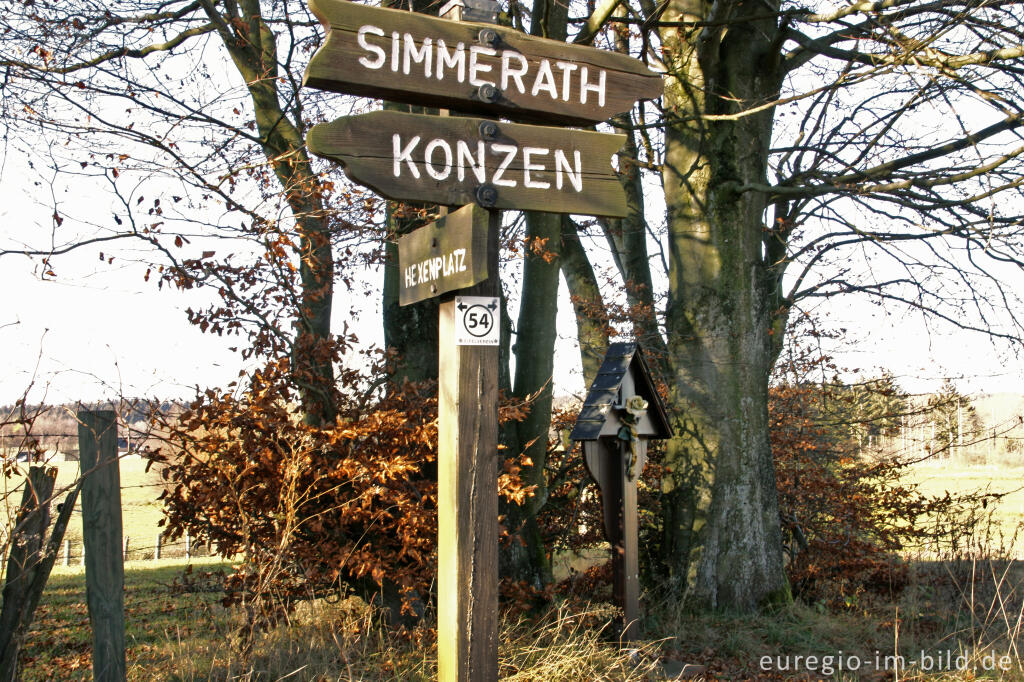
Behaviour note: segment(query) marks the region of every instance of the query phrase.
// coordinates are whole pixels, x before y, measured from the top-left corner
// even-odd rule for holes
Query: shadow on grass
[[[647,594],[647,640],[621,650],[608,627],[615,613],[610,606],[562,603],[532,618],[503,620],[499,660],[502,680],[666,680],[665,671],[696,663],[707,667],[706,679],[966,680],[980,678],[1023,680],[1017,648],[1024,616],[1024,566],[1008,561],[921,562],[914,564],[912,580],[897,600],[861,595],[848,610],[839,613],[800,603],[765,615],[697,615]],[[184,590],[182,560],[129,563],[126,568],[127,651],[129,680],[431,680],[436,678],[436,632],[429,623],[401,637],[386,629],[362,601],[352,598],[330,603],[320,600],[302,603],[286,623],[258,637],[250,660],[241,661],[236,633],[243,620],[238,610],[222,608],[217,581],[202,576],[228,566],[212,560],[194,562],[190,585]],[[82,572],[61,568],[51,577],[23,657],[22,680],[91,680],[91,643]],[[998,669],[1007,660],[1011,670]]]

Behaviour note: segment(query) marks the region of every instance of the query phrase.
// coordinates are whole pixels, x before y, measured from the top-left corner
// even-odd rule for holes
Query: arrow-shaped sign
[[[661,76],[628,55],[531,36],[514,30],[490,25],[451,21],[418,13],[372,7],[345,0],[309,0],[309,6],[326,28],[327,38],[308,65],[303,84],[311,87],[417,105],[444,107],[472,113],[496,114],[514,119],[575,125],[604,121],[631,108],[636,100],[660,97],[663,89]]]
[[[307,134],[307,147],[315,154],[342,163],[349,177],[391,199],[459,206],[475,202],[486,208],[531,210],[617,217],[627,216],[625,193],[609,161],[625,142],[624,135],[496,122],[470,118],[428,116],[389,111],[376,111],[317,125]]]

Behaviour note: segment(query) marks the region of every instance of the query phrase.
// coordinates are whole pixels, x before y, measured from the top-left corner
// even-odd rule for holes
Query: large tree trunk
[[[406,306],[399,306],[399,283],[400,274],[397,243],[389,241],[385,247],[384,277],[382,306],[385,347],[394,353],[390,380],[398,384],[405,380],[417,382],[436,380],[438,375],[438,321],[439,299],[433,298]],[[388,219],[389,231],[398,237],[426,224],[424,220],[397,216],[396,212],[400,205],[388,201]],[[386,108],[400,108],[400,105],[387,105]]]
[[[263,150],[285,192],[286,199],[295,218],[300,237],[299,260],[301,297],[296,322],[296,336],[292,353],[292,376],[299,388],[305,422],[328,427],[336,417],[333,343],[330,328],[333,292],[334,266],[328,218],[323,202],[323,186],[312,169],[301,132],[289,117],[281,105],[277,88],[278,64],[275,37],[260,15],[259,3],[255,0],[242,0],[241,5],[248,29],[231,31],[226,24],[219,30],[231,57],[245,81],[254,105],[255,117]],[[366,580],[354,580],[349,584],[362,598],[380,605],[385,621],[398,625],[411,625],[421,611],[421,603],[414,602],[415,617],[401,613],[401,587],[386,577],[379,584]],[[424,330],[419,326],[403,340],[410,345],[416,340],[420,349],[425,345],[433,348],[433,370],[427,378],[436,376],[437,315],[424,314],[422,307],[411,313],[432,320],[432,344],[418,341]],[[219,18],[211,5],[209,12],[210,18]],[[397,298],[397,288],[385,286]],[[416,325],[422,324],[422,319],[413,319]]]
[[[504,545],[499,560],[502,577],[525,581],[537,587],[551,581],[551,563],[538,527],[536,515],[547,499],[545,469],[552,402],[552,385],[561,239],[561,215],[531,212],[526,214],[527,234],[521,303],[514,349],[516,360],[513,395],[522,400],[532,395],[529,413],[522,422],[508,425],[503,440],[516,454],[520,449],[530,458],[530,464],[522,468],[521,475],[527,484],[534,486],[534,494],[521,505],[502,501],[501,510],[506,528],[513,534],[513,541]],[[567,34],[567,5],[550,0],[537,0],[532,8],[532,34],[563,41]]]
[[[664,174],[669,236],[668,354],[672,368],[672,401],[680,417],[679,435],[668,445],[664,503],[664,543],[661,555],[677,585],[685,588],[699,607],[747,612],[772,601],[788,599],[788,586],[783,569],[778,507],[768,429],[768,381],[774,356],[773,327],[776,320],[777,280],[763,253],[765,195],[740,188],[765,182],[772,113],[723,117],[776,98],[780,84],[773,59],[777,29],[772,20],[755,18],[771,8],[752,3],[726,2],[713,5],[722,15],[710,16],[712,6],[690,0],[673,0],[662,18],[667,22],[728,20],[728,30],[666,28],[663,33],[670,69],[665,98],[668,119]]]
[[[525,483],[534,487],[534,494],[521,505],[503,501],[502,508],[506,527],[516,539],[504,546],[500,561],[501,574],[505,577],[539,586],[551,581],[551,566],[537,523],[536,515],[547,499],[545,470],[552,403],[552,384],[559,276],[559,254],[561,239],[561,215],[546,213],[528,213],[527,218],[527,240],[522,293],[515,346],[516,364],[513,394],[519,400],[530,398],[529,412],[523,421],[507,425],[515,431],[514,441],[518,448],[528,456],[532,463],[523,467],[521,473]]]
[[[585,386],[589,388],[596,376],[609,344],[607,314],[594,270],[581,241],[578,229],[569,216],[562,216],[561,253],[561,269],[574,309],[581,362]]]
[[[637,163],[639,155],[635,131],[628,115],[613,116],[612,122],[617,131],[627,136],[626,144],[618,156],[619,178],[625,192],[629,214],[624,218],[603,220],[602,224],[617,267],[623,281],[635,339],[643,345],[657,375],[663,377],[667,371],[667,349],[659,328],[647,239],[647,225],[641,173]]]
[[[406,306],[399,306],[399,279],[400,275],[396,242],[388,242],[385,247],[384,280],[382,290],[382,313],[385,347],[394,354],[390,377],[397,385],[406,380],[417,382],[434,381],[438,378],[438,326],[439,298],[433,298]],[[407,203],[387,201],[388,232],[396,237],[411,232],[431,221],[414,215],[412,206]],[[404,2],[385,0],[383,6],[435,15],[441,4],[425,0],[411,0]],[[431,110],[392,102],[384,102],[383,109],[391,111],[438,114],[436,109]],[[436,207],[429,213],[437,213]]]

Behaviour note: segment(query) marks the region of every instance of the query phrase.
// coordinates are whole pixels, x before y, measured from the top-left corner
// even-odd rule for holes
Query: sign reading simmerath
[[[310,0],[309,6],[327,29],[326,41],[306,67],[305,86],[417,105],[446,107],[472,113],[496,114],[514,119],[570,124],[597,123],[630,109],[636,100],[660,97],[663,87],[660,75],[646,68],[640,61],[622,54],[535,37],[497,26],[451,21],[413,12],[371,7],[346,0]]]
[[[461,117],[440,117],[388,111],[376,111],[315,125],[307,135],[307,147],[315,154],[342,163],[349,177],[391,199],[459,206],[474,202],[486,208],[530,210],[617,217],[627,216],[625,196],[610,159],[625,143],[624,135],[516,124]]]

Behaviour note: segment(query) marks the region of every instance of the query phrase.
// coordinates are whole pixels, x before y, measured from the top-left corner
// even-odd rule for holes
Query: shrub
[[[171,540],[189,532],[198,542],[210,542],[221,556],[242,558],[229,578],[226,603],[242,603],[254,624],[269,624],[288,611],[295,600],[354,587],[362,596],[378,591],[387,607],[408,610],[426,593],[433,576],[436,539],[436,483],[433,475],[436,452],[436,394],[431,386],[408,384],[371,396],[367,394],[368,378],[354,372],[342,373],[336,422],[320,428],[306,423],[298,411],[286,361],[279,361],[254,374],[248,384],[235,394],[207,390],[175,419],[163,420],[164,446],[150,456],[164,464],[166,523]],[[382,374],[381,365],[372,365],[371,379]]]
[[[968,494],[927,497],[905,479],[911,460],[899,452],[881,456],[869,456],[860,448],[864,440],[857,435],[880,424],[896,424],[907,403],[890,375],[849,387],[825,376],[836,371],[829,358],[813,353],[787,357],[776,369],[776,378],[770,393],[771,438],[789,578],[795,596],[809,602],[822,601],[833,606],[852,606],[864,590],[891,595],[900,592],[907,580],[907,566],[901,555],[908,549],[917,548],[944,535],[935,519],[955,520],[969,517],[994,495]],[[808,378],[814,375],[821,377],[817,382]]]

